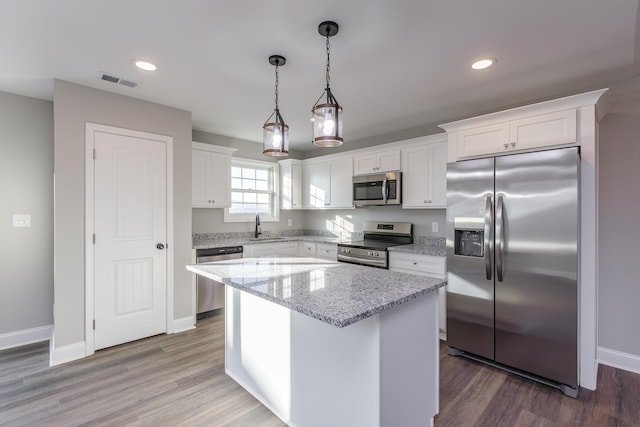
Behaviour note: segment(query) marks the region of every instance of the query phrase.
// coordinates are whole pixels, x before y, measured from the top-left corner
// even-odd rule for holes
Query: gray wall
[[[52,312],[53,298],[53,106],[51,102],[0,92],[0,194],[2,198],[0,205],[0,290],[0,334],[51,325],[53,321]],[[31,214],[31,228],[12,228],[12,214]]]
[[[55,221],[54,229],[55,235],[54,335],[56,348],[84,341],[84,215],[85,191],[84,184],[85,124],[89,122],[171,136],[174,141],[174,173],[173,177],[174,193],[174,319],[191,316],[191,274],[183,267],[191,261],[191,113],[189,112],[56,80],[54,81],[55,201],[54,205]]]
[[[640,323],[640,227],[640,101],[636,101],[635,114],[608,114],[600,125],[599,168],[599,249],[598,338],[599,346],[631,354],[640,357],[640,335],[637,330]]]

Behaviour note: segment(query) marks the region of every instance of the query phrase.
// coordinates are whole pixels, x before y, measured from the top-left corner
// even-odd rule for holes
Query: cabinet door
[[[576,117],[577,113],[575,109],[571,109],[557,112],[528,117],[510,122],[510,148],[520,150],[556,145],[571,144],[577,142],[576,127]]]
[[[290,210],[302,208],[302,166],[300,161],[294,161],[291,159],[279,162],[280,164],[281,202],[281,209]]]
[[[408,148],[403,151],[403,208],[446,208],[446,169],[448,150],[446,142],[421,145]]]
[[[210,205],[207,192],[207,184],[208,180],[207,171],[208,152],[200,150],[192,150],[192,207],[208,207]]]
[[[358,175],[401,170],[400,169],[400,150],[398,149],[381,152],[365,154],[354,157],[354,175]]]
[[[331,162],[330,167],[330,190],[329,207],[334,208],[353,208],[353,165],[352,158],[347,158],[345,159]]]
[[[509,132],[509,121],[495,124],[472,128],[459,131],[456,135],[458,158],[473,157],[483,155],[500,153],[509,150],[510,145]]]
[[[208,199],[211,200],[211,206],[218,208],[230,206],[230,175],[231,161],[229,156],[225,155],[221,155],[214,153],[208,153],[207,171]]]
[[[372,153],[354,157],[354,175],[359,175],[366,174],[375,173],[378,167],[377,155]]]
[[[402,204],[403,208],[424,208],[429,206],[429,191],[428,187],[429,167],[429,149],[427,144],[414,147],[411,147],[403,150],[403,183]]]
[[[401,162],[400,149],[396,150],[391,150],[379,153],[378,154],[378,172],[398,171],[401,167]]]
[[[304,166],[304,202],[304,206],[308,208],[324,208],[330,206],[331,194],[330,163],[318,163],[316,164],[309,164]]]
[[[429,181],[430,197],[431,203],[429,207],[438,208],[446,208],[447,193],[446,182],[447,163],[448,151],[447,142],[430,144],[429,151],[430,162]]]
[[[192,152],[192,207],[221,208],[230,206],[230,156],[225,154],[220,154],[202,150],[194,149]]]

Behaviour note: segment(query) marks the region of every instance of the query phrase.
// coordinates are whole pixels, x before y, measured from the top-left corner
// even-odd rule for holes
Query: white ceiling
[[[192,111],[194,129],[260,142],[263,124],[273,109],[274,67],[267,62],[270,54],[282,54],[288,62],[280,71],[280,109],[289,126],[292,149],[312,150],[310,109],[325,87],[325,42],[316,29],[322,20],[335,20],[340,26],[339,34],[331,38],[331,88],[344,109],[345,143],[373,136],[440,123],[546,98],[603,87],[611,82],[636,75],[640,70],[638,39],[639,0],[289,0],[111,0],[0,0],[0,91],[52,100],[54,78]],[[141,83],[133,90],[98,80],[101,71]],[[483,55],[499,59],[493,68],[479,72],[469,69],[470,62]],[[160,67],[154,74],[136,69],[131,62],[134,58],[150,59]]]

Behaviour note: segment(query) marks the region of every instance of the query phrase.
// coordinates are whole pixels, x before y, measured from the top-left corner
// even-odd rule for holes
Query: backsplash
[[[314,236],[319,236],[337,238],[344,240],[362,240],[365,235],[361,232],[333,232],[326,230],[299,230],[284,230],[280,232],[263,231],[260,237],[264,239],[279,237]],[[192,235],[193,245],[197,246],[200,244],[214,240],[244,240],[254,238],[254,232],[225,232],[223,233],[195,233]],[[439,247],[446,247],[446,240],[444,237],[423,236],[414,236],[414,243],[424,245]]]
[[[359,240],[363,239],[363,232],[333,232],[326,230],[303,230],[297,229],[295,230],[284,230],[279,232],[263,231],[259,237],[266,239],[277,237],[313,236],[319,236],[337,238],[344,240]],[[196,246],[202,243],[208,242],[212,240],[242,240],[254,238],[254,232],[224,232],[222,233],[195,233],[192,235],[193,245]]]
[[[446,247],[446,238],[442,237],[424,236],[414,236],[414,243],[417,244],[432,246],[441,247]]]

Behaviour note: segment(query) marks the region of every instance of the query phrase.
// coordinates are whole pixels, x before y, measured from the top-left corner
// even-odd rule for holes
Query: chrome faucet
[[[254,235],[255,238],[258,238],[261,233],[261,226],[260,221],[259,214],[256,214],[255,232]]]

